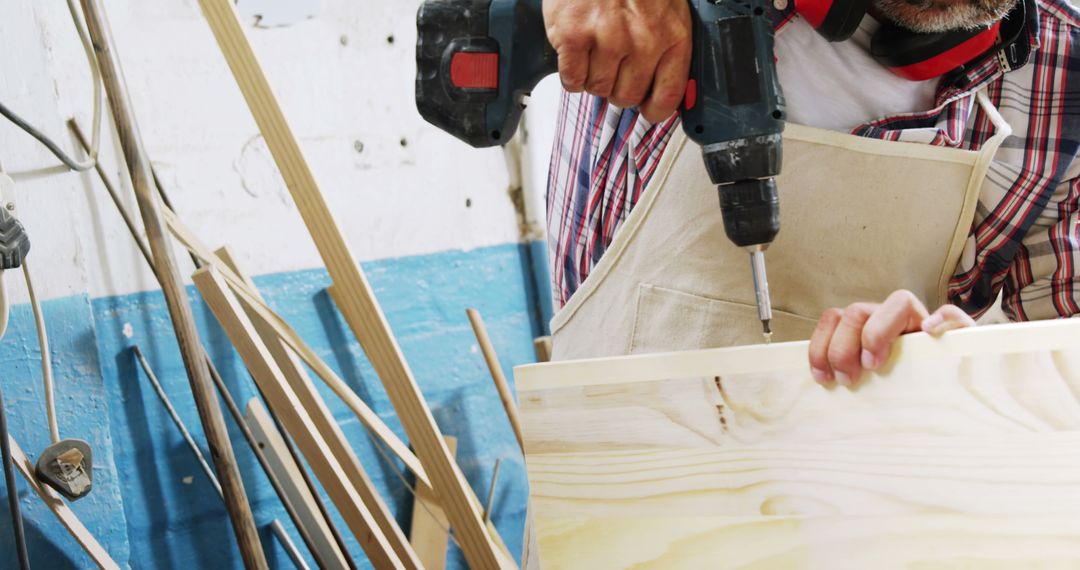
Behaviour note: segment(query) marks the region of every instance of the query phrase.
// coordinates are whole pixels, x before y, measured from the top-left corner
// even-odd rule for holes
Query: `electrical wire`
[[[9,317],[9,309],[6,286],[3,280],[3,270],[0,270],[0,339],[2,339],[7,329]]]
[[[93,132],[89,157],[83,161],[77,161],[72,158],[45,134],[0,102],[0,116],[4,117],[45,146],[52,154],[71,170],[80,172],[90,170],[96,164],[100,141],[100,133],[102,98],[102,84],[100,72],[92,45],[73,0],[67,0],[67,5],[87,59],[91,71],[93,86],[93,111],[92,126]]]
[[[52,367],[47,335],[42,311],[33,287],[27,261],[23,259],[22,269],[34,316],[39,346],[41,354],[41,359],[46,409],[52,445],[58,443],[60,439],[55,410]]]
[[[0,392],[0,453],[2,459],[10,512],[13,523],[12,528],[14,535],[16,552],[21,570],[29,570],[30,566],[26,544],[23,520],[20,508],[10,447],[6,415],[4,408],[2,392]]]

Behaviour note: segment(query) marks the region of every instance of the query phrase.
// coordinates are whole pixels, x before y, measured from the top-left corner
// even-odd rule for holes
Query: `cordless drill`
[[[684,132],[702,147],[705,166],[718,191],[725,232],[731,241],[750,252],[756,302],[767,343],[771,338],[770,322],[772,314],[763,253],[779,232],[779,203],[775,180],[782,166],[781,135],[784,126],[785,106],[775,67],[772,30],[764,0],[690,0],[693,29],[693,54],[687,91],[680,111]],[[547,39],[539,0],[425,0],[418,13],[416,101],[421,115],[429,122],[475,147],[502,145],[512,137],[525,107],[524,99],[542,78],[557,72],[557,55]]]

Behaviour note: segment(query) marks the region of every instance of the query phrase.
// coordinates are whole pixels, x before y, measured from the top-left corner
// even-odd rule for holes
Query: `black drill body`
[[[767,331],[771,314],[761,254],[780,230],[779,203],[774,177],[779,174],[782,160],[781,139],[786,110],[775,67],[772,27],[765,0],[690,0],[694,45],[687,95],[680,110],[684,132],[701,146],[706,169],[718,189],[725,231],[730,240],[754,254],[754,275],[760,315]],[[524,99],[542,78],[557,72],[557,55],[546,38],[540,0],[426,0],[418,12],[416,100],[419,111],[426,120],[475,147],[502,145],[510,139],[524,110]]]

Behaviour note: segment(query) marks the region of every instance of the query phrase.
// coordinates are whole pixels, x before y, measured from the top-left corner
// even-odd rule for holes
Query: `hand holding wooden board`
[[[858,389],[822,388],[809,375],[805,342],[522,366],[516,372],[533,512],[543,568],[773,568],[907,568],[915,565],[1080,567],[1080,320],[972,328],[933,338],[920,333],[901,338],[881,373],[869,375]]]

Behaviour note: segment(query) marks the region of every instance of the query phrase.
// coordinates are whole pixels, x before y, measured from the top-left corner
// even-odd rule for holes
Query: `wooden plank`
[[[475,570],[483,570],[514,566],[501,553],[489,535],[476,503],[470,499],[467,481],[449,453],[441,434],[368,283],[327,204],[256,58],[230,0],[198,0],[202,10],[276,162],[335,285],[340,288],[339,309],[363,347],[383,383],[410,440],[448,514],[469,565]]]
[[[208,266],[194,272],[193,279],[202,296],[240,355],[253,377],[268,399],[268,403],[293,439],[373,565],[378,568],[405,568],[360,497],[323,439],[266,347],[259,338],[252,324],[245,315],[239,303],[230,293],[224,281],[213,267]]]
[[[206,361],[184,286],[157,206],[158,202],[152,188],[150,161],[143,145],[118,55],[107,19],[102,0],[81,0],[84,15],[115,124],[153,258],[153,269],[162,289],[196,406],[224,495],[224,502],[245,567],[249,569],[267,569],[267,563],[240,475],[218,399],[213,390]]]
[[[769,567],[891,567],[1007,561],[1015,568],[1047,557],[1063,566],[1080,566],[1080,413],[1080,320],[955,330],[939,338],[918,334],[903,337],[880,373],[866,375],[858,389],[824,388],[813,382],[806,361],[806,342],[525,366],[516,369],[533,514],[542,564],[562,568],[633,567],[692,568],[720,558],[732,566],[760,564]],[[1041,521],[1069,521],[1063,527]]]
[[[500,364],[481,316],[478,311],[470,308],[466,312],[496,388],[513,432],[522,450],[524,446],[516,403]]]
[[[410,542],[427,570],[444,570],[446,563],[447,549],[449,541],[449,522],[433,491],[429,488],[420,486],[416,490],[412,512],[412,525],[410,531]],[[444,436],[452,454],[456,453],[457,439],[452,436]]]
[[[390,509],[382,499],[326,404],[307,375],[297,357],[287,348],[270,323],[262,319],[253,304],[246,303],[240,299],[257,332],[326,444],[378,524],[380,529],[406,567],[415,568],[422,566],[407,538],[398,525]],[[239,269],[234,259],[225,247],[214,252],[246,285],[261,301],[253,281]]]
[[[684,568],[845,569],[903,570],[915,568],[1012,570],[1020,568],[1076,569],[1080,560],[1080,521],[1074,516],[1015,516],[926,514],[915,516],[850,517],[807,517],[787,516],[734,518],[685,516],[601,519],[543,519],[540,525],[543,568],[623,568],[667,570]],[[627,547],[627,535],[642,537]]]
[[[270,416],[256,398],[252,398],[246,405],[245,421],[266,457],[269,466],[275,474],[291,503],[297,511],[298,519],[293,522],[306,528],[312,539],[312,547],[318,551],[326,567],[331,570],[348,570],[345,555],[337,545],[326,521],[315,503],[315,498],[304,484],[300,468],[292,459],[288,451],[284,440],[277,430]]]
[[[27,483],[37,494],[49,509],[54,514],[87,554],[100,568],[110,570],[120,570],[118,566],[108,553],[85,527],[63,499],[52,489],[39,483],[36,478],[34,465],[25,454],[13,437],[9,436],[9,443],[13,462],[25,479]],[[15,493],[15,489],[8,489],[7,493]]]

